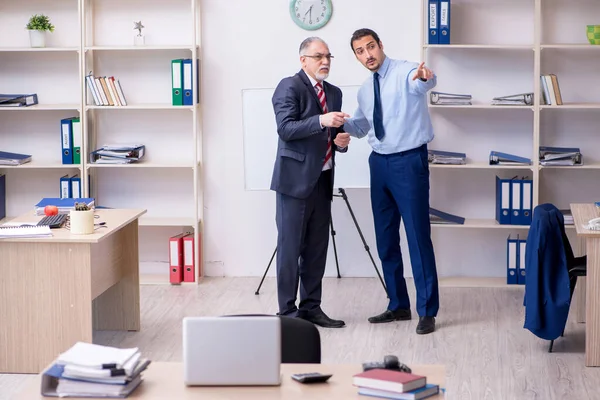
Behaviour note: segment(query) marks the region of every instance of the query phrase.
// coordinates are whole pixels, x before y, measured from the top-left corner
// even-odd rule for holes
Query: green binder
[[[182,86],[183,78],[183,64],[182,59],[176,59],[172,61],[172,73],[171,71],[172,79],[172,104],[175,106],[183,106],[183,84]]]
[[[82,132],[80,119],[81,118],[77,117],[72,118],[73,148],[73,164],[81,164],[81,152]]]

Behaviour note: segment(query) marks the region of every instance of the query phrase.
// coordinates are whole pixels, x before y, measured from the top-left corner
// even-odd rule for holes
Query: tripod
[[[387,296],[387,289],[380,273],[371,254],[369,246],[368,246],[356,219],[349,202],[347,194],[343,188],[339,188],[338,190],[340,194],[333,194],[334,197],[341,197],[345,202],[361,239],[365,250],[367,252]],[[330,222],[332,242],[333,244],[337,273],[337,278],[341,278],[335,238],[336,233],[333,224],[333,218],[331,218]],[[276,247],[267,266],[259,285],[255,292],[257,296],[262,285],[277,251],[277,247]]]

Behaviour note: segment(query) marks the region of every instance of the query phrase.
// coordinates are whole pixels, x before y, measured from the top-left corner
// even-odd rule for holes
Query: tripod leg
[[[339,265],[337,251],[335,239],[336,232],[335,232],[333,224],[333,220],[332,217],[330,222],[331,230],[331,235],[333,244],[335,259],[337,271],[337,277],[340,278],[341,278],[339,269]]]
[[[388,298],[389,298],[385,284],[381,275],[379,271],[376,266],[375,262],[372,256],[369,248],[364,237],[356,219],[352,209],[348,200],[348,198],[343,188],[339,188],[338,190],[345,202],[347,206],[352,218],[356,228],[363,243],[364,247],[367,252],[375,270],[384,289]]]
[[[255,295],[258,295],[259,293],[260,288],[262,285],[269,269],[272,262],[275,256],[277,249],[277,247],[276,247],[270,260],[262,278],[260,283],[255,292]]]

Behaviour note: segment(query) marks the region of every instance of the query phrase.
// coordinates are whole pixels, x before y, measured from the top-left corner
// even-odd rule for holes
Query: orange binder
[[[170,284],[180,284],[183,280],[183,238],[185,234],[182,233],[172,237],[169,240],[169,266]]]
[[[189,233],[183,237],[183,282],[195,282],[195,268],[194,237],[194,233]]]

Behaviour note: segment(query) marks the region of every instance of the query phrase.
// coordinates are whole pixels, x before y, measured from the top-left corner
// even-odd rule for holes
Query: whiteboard
[[[275,89],[242,89],[243,107],[243,133],[245,190],[269,190],[278,143],[278,137],[274,112],[271,99]],[[368,188],[370,183],[368,160],[371,150],[366,137],[360,139],[352,137],[347,153],[336,153],[335,186],[337,188]],[[340,86],[343,93],[343,101],[342,110],[352,116],[357,107],[357,94],[360,86]]]

